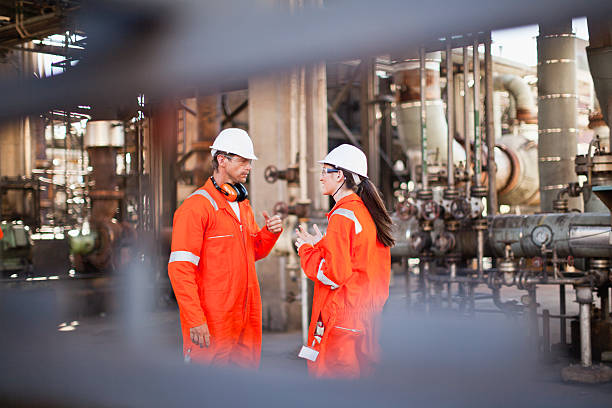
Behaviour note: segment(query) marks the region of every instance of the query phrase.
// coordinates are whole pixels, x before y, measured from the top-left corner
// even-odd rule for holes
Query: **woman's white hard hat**
[[[211,154],[214,156],[217,151],[220,151],[237,155],[247,159],[258,160],[254,153],[253,143],[247,132],[238,128],[228,128],[223,130],[222,130],[216,138],[211,148]]]
[[[352,145],[347,144],[343,144],[330,151],[324,159],[319,161],[319,163],[326,164],[345,169],[358,175],[367,178],[367,160],[365,154],[358,148]]]

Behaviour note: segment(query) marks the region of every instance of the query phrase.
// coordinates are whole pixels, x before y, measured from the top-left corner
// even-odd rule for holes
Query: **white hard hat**
[[[211,152],[213,156],[218,151],[220,151],[237,155],[247,159],[258,160],[254,153],[253,143],[247,132],[238,128],[228,128],[223,130],[222,130],[216,138],[211,148]]]
[[[319,161],[319,163],[333,165],[333,166],[342,168],[366,178],[368,178],[367,173],[367,160],[365,154],[358,148],[352,145],[347,144],[343,144],[330,151],[323,160]]]

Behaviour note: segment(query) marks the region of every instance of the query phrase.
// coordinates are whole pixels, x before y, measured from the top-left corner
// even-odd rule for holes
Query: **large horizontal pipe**
[[[510,244],[515,257],[533,257],[542,255],[540,242],[546,241],[546,246],[550,249],[555,248],[559,257],[590,258],[612,258],[612,246],[609,242],[610,232],[610,213],[569,213],[565,214],[545,213],[529,215],[497,215],[488,219],[489,226],[486,233],[485,256],[504,257],[505,244]],[[394,216],[394,236],[397,244],[391,250],[392,256],[418,257],[424,255],[411,247],[411,238],[419,233],[418,223],[410,221],[403,221]],[[473,257],[476,253],[476,231],[470,229],[456,232],[456,246],[454,251],[465,257]]]

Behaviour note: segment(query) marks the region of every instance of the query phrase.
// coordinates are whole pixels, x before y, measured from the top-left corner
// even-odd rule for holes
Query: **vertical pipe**
[[[477,233],[477,262],[478,279],[481,283],[484,278],[483,264],[484,252],[484,230],[478,228]]]
[[[407,303],[409,307],[411,303],[411,275],[407,257],[403,256],[401,259],[401,264],[402,268],[405,272],[405,288]]]
[[[531,340],[533,341],[534,350],[538,350],[539,330],[539,325],[538,320],[537,309],[536,288],[533,284],[528,290],[528,294],[530,301],[528,308],[529,323]]]
[[[374,58],[367,57],[362,60],[361,68],[362,68],[361,82],[360,103],[361,129],[361,144],[367,157],[368,167],[368,173],[370,180],[374,185],[378,185],[380,180],[380,155],[379,151],[380,147],[380,142],[378,133],[376,130],[376,105],[374,101],[376,97],[376,91],[375,87],[376,81],[375,66],[375,62]]]
[[[449,309],[452,308],[452,282],[449,282],[448,285],[447,289],[448,293],[447,292],[448,299],[447,297]],[[456,277],[457,265],[454,261],[450,265],[450,277],[451,281]]]
[[[463,89],[464,93],[463,97],[464,107],[464,118],[463,122],[464,130],[464,140],[466,155],[466,174],[467,178],[466,187],[466,196],[468,199],[471,195],[471,144],[470,142],[471,138],[469,134],[469,91],[468,80],[469,70],[468,47],[464,45],[463,50]]]
[[[482,148],[480,126],[480,64],[478,47],[479,43],[478,39],[476,38],[473,43],[473,69],[474,83],[473,87],[474,131],[474,162],[475,166],[474,183],[475,186],[481,186],[481,177],[482,165],[481,161],[482,155]]]
[[[601,303],[601,319],[602,321],[606,321],[610,320],[609,309],[609,295],[608,297],[609,288],[606,287],[605,289],[602,288],[599,293],[600,293]]]
[[[419,51],[419,56],[420,100],[420,114],[421,136],[421,168],[422,190],[428,190],[427,167],[427,141],[426,118],[426,97],[425,92],[426,88],[425,65],[425,50],[422,46]]]
[[[454,168],[453,151],[454,129],[455,126],[454,121],[454,86],[453,69],[452,46],[450,38],[446,42],[446,60],[447,82],[446,86],[447,102],[447,128],[448,134],[447,141],[448,145],[447,158],[448,188],[452,188],[454,185]]]
[[[591,367],[592,363],[591,347],[590,330],[590,303],[581,303],[579,312],[580,318],[580,333],[581,355],[581,365],[584,367]]]
[[[137,212],[138,222],[136,228],[139,232],[143,230],[143,208],[142,185],[142,127],[142,120],[139,110],[139,119],[136,123],[136,136],[135,140],[136,146],[136,156],[137,186],[138,197]]]
[[[496,215],[498,206],[496,180],[497,167],[495,161],[495,148],[494,111],[493,103],[494,99],[493,68],[492,64],[491,43],[492,43],[490,31],[484,41],[485,51],[485,123],[487,150],[488,186],[487,215]]]
[[[550,351],[550,313],[548,309],[543,311],[543,317],[542,321],[543,327],[543,350],[544,355],[548,355]]]
[[[560,318],[560,342],[563,347],[567,344],[566,335],[566,320],[565,316],[566,312],[566,302],[565,285],[559,285],[559,291],[560,313],[561,317]]]

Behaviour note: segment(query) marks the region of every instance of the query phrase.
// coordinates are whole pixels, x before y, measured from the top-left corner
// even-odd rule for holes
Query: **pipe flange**
[[[522,290],[526,290],[528,286],[527,279],[527,275],[525,271],[517,273],[516,276],[516,283],[517,289]]]
[[[422,230],[427,232],[432,231],[433,227],[433,223],[431,221],[427,220],[421,222],[421,228]]]
[[[429,200],[433,199],[433,193],[431,189],[422,189],[417,192],[417,199],[420,200]]]
[[[563,213],[568,212],[569,208],[569,204],[567,199],[554,199],[553,202],[552,206],[554,211],[559,213]]]
[[[451,232],[457,231],[459,229],[460,223],[459,221],[452,219],[448,220],[447,220],[445,224],[446,225],[446,229]]]
[[[599,269],[604,270],[609,268],[610,264],[609,260],[604,258],[600,258],[596,259],[590,259],[590,267],[593,269]]]
[[[444,190],[443,198],[447,200],[453,200],[459,197],[459,190],[455,189],[454,187],[450,187],[450,188]]]
[[[483,198],[487,196],[488,191],[487,187],[483,185],[478,186],[474,184],[471,188],[471,195],[475,197]]]
[[[452,252],[454,253],[450,253],[445,256],[446,262],[448,264],[455,264],[460,262],[462,258],[461,253],[460,253]]]
[[[514,261],[510,260],[501,260],[498,265],[498,269],[500,273],[514,273],[517,271],[517,267]]]
[[[487,219],[483,218],[478,219],[474,220],[473,224],[473,228],[478,231],[479,230],[487,230],[488,228],[488,223]]]

